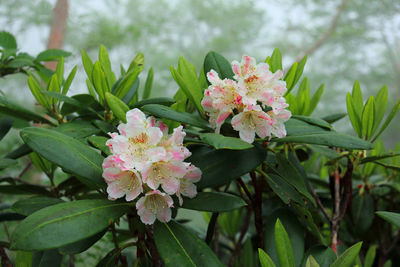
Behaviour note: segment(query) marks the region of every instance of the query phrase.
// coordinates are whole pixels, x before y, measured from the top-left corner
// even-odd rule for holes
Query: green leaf
[[[375,133],[379,126],[383,118],[387,108],[388,102],[388,88],[385,86],[383,86],[376,95],[374,103],[374,113],[375,117],[374,119],[374,123],[371,136]]]
[[[156,245],[162,259],[167,267],[172,266],[224,266],[208,246],[193,233],[181,225],[171,220],[168,224],[156,222],[154,229],[154,236]]]
[[[314,94],[311,99],[310,101],[310,105],[307,110],[306,115],[308,115],[308,116],[312,114],[320,100],[321,96],[324,91],[324,89],[325,85],[323,83]]]
[[[0,170],[4,169],[11,166],[15,165],[17,162],[16,160],[7,158],[0,158]]]
[[[306,254],[305,257],[312,255],[316,260],[319,263],[320,267],[330,267],[330,266],[337,258],[336,254],[335,253],[330,247],[327,247],[320,245],[319,246],[315,246],[310,248]]]
[[[27,216],[41,209],[46,207],[64,202],[63,200],[55,198],[45,197],[32,197],[34,198],[29,198],[20,200],[16,202],[12,205],[11,209],[20,214],[26,215]]]
[[[115,90],[114,95],[119,98],[122,99],[128,92],[134,84],[140,73],[143,69],[143,67],[139,68],[135,68],[132,70],[126,73],[123,78],[118,85]]]
[[[353,86],[352,95],[352,100],[354,111],[357,115],[360,119],[362,115],[363,105],[363,101],[362,94],[359,82],[356,80]]]
[[[306,262],[305,267],[320,267],[320,266],[313,256],[311,255],[307,258]]]
[[[135,57],[130,64],[130,65],[127,72],[129,72],[137,68],[143,69],[144,61],[144,57],[143,53],[139,52]]]
[[[272,174],[267,174],[269,175],[265,175],[266,180],[270,187],[285,204],[290,204],[288,203],[292,200],[299,203],[304,203],[304,202],[301,196],[292,185],[291,185],[284,179],[278,175]]]
[[[231,194],[219,192],[199,192],[193,199],[185,198],[183,202],[182,208],[194,210],[214,212],[223,212],[232,210],[237,209],[241,207],[246,206],[246,203],[239,197]]]
[[[293,115],[292,118],[295,119],[303,121],[308,123],[309,124],[318,126],[322,128],[325,128],[331,131],[332,127],[329,123],[324,120],[301,115]]]
[[[61,88],[60,88],[58,79],[56,74],[53,74],[51,77],[48,87],[48,91],[50,92],[54,92],[59,93]],[[58,101],[54,101],[53,97],[52,99],[51,97],[50,102],[53,103],[57,102]]]
[[[160,118],[164,118],[168,119],[187,124],[201,128],[209,130],[211,130],[209,123],[202,119],[197,116],[187,113],[182,112],[178,112],[168,107],[162,105],[154,104],[149,104],[147,105],[142,106],[141,110],[149,113],[155,116]]]
[[[74,121],[70,121],[66,123],[60,124],[58,127],[54,128],[54,130],[66,135],[67,135],[76,139],[82,139],[95,134],[99,134],[100,133],[100,129],[99,129],[89,122],[87,121],[80,120],[76,120]]]
[[[10,33],[5,31],[1,31],[0,34],[0,47],[2,47],[5,49],[17,49],[17,43],[15,37]]]
[[[271,72],[274,73],[279,70],[282,70],[282,56],[280,50],[277,48],[275,48],[272,54],[270,61]]]
[[[279,218],[276,222],[275,227],[275,241],[277,253],[279,261],[281,267],[294,267],[295,265],[293,251],[292,246],[290,242],[289,237],[284,227],[280,221]]]
[[[104,257],[97,263],[96,267],[112,267],[116,266],[118,259],[123,249],[124,248],[117,248],[119,249],[114,249],[107,253],[105,257]]]
[[[365,257],[364,263],[364,267],[372,267],[375,259],[376,253],[376,248],[378,248],[374,245],[371,245],[368,250]]]
[[[149,69],[147,77],[146,79],[145,86],[142,99],[145,100],[149,98],[151,94],[152,86],[154,78],[154,73],[153,68],[150,68],[150,71]]]
[[[84,183],[96,188],[104,187],[105,185],[102,175],[102,170],[101,165],[104,159],[103,157],[94,150],[75,139],[59,132],[52,130],[40,128],[29,127],[22,130],[20,134],[25,143],[34,151],[48,160],[59,166],[69,173],[75,174]]]
[[[338,121],[343,118],[348,114],[346,113],[338,113],[330,115],[329,115],[322,118],[324,120],[331,124],[337,121]]]
[[[157,104],[161,105],[168,106],[168,107],[175,103],[175,100],[171,98],[163,97],[158,97],[160,98],[156,98],[146,99],[142,100],[130,106],[132,108],[140,108],[145,105],[152,104]]]
[[[88,105],[90,103],[87,103],[85,104],[72,97],[69,97],[61,93],[57,92],[43,91],[42,94],[45,95],[49,96],[53,98],[61,101],[68,104],[83,110],[87,110],[94,113],[95,115],[96,111],[94,110]],[[76,111],[76,108],[74,108],[74,111]],[[63,113],[66,111],[62,112]]]
[[[353,263],[356,258],[357,257],[362,245],[362,242],[359,242],[349,248],[339,257],[331,264],[331,267],[351,267]]]
[[[67,57],[73,54],[71,53],[63,50],[57,49],[49,49],[39,53],[39,54],[36,58],[37,61],[54,61],[62,57]]]
[[[105,97],[105,92],[107,92],[109,91],[108,86],[106,81],[106,77],[104,72],[99,61],[96,61],[93,67],[92,76],[92,82],[97,93],[99,97],[100,101],[103,101]]]
[[[367,141],[370,137],[371,137],[374,123],[374,108],[375,110],[374,103],[374,97],[370,96],[365,105],[362,114],[361,118],[362,132],[362,137],[363,135]]]
[[[82,64],[83,62],[84,69],[87,75],[87,76],[92,83],[93,83],[92,75],[93,69],[94,66],[92,61],[88,55],[84,50],[81,50]]]
[[[9,100],[3,96],[0,96],[0,113],[6,114],[10,116],[28,121],[31,121],[47,123],[52,123],[47,119],[43,117],[43,116],[36,113],[27,109],[24,107]]]
[[[298,65],[298,64],[296,61],[290,68],[286,74],[284,78],[285,82],[286,80],[287,93],[286,91],[285,96],[289,94],[289,92],[293,89],[294,85],[294,81]]]
[[[204,111],[201,102],[203,95],[202,89],[199,81],[197,77],[197,73],[193,65],[184,58],[180,56],[178,66],[178,70],[175,70],[171,65],[171,72],[174,79],[198,111],[200,115],[204,115]]]
[[[276,267],[275,263],[272,260],[268,255],[268,254],[264,252],[261,248],[258,248],[259,257],[260,263],[262,267]]]
[[[0,141],[4,138],[12,127],[14,120],[12,118],[8,117],[4,117],[0,118]]]
[[[68,254],[66,255],[74,254],[78,254],[83,252],[90,248],[93,245],[104,236],[107,231],[108,230],[104,230],[90,237],[73,243],[66,246],[64,246],[58,249],[61,254]]]
[[[106,76],[108,87],[108,88],[112,88],[112,87],[116,80],[114,73],[112,71],[111,64],[106,48],[105,49],[104,45],[100,45],[99,52],[99,60],[104,71]]]
[[[356,233],[362,234],[366,232],[371,226],[373,222],[374,218],[374,202],[372,196],[366,193],[364,194],[355,196],[352,200],[352,204],[351,208],[352,216],[354,220],[354,226]]]
[[[30,215],[19,224],[13,233],[11,239],[11,248],[29,251],[38,250],[44,250],[58,248],[84,239],[92,236],[100,232],[109,226],[111,222],[116,220],[129,210],[128,203],[123,203],[100,199],[91,199],[89,200],[81,200],[63,203],[44,208]]]
[[[61,88],[64,78],[63,79],[64,69],[64,57],[61,57],[58,62],[57,64],[55,73],[56,73],[58,81],[59,81],[59,87]]]
[[[378,133],[372,140],[373,143],[379,136],[380,136],[390,123],[400,109],[400,98],[393,107],[391,111],[384,122],[380,128],[379,132]]]
[[[378,216],[382,218],[391,224],[395,226],[400,228],[400,213],[389,212],[385,211],[379,211],[375,212]]]
[[[32,267],[33,253],[31,252],[21,251],[17,251],[16,253],[15,266],[22,267]]]
[[[43,91],[41,85],[31,76],[29,76],[27,80],[29,88],[30,88],[31,92],[39,104],[46,108],[49,108],[49,104],[46,98],[42,93]]]
[[[375,155],[366,157],[361,159],[360,164],[364,164],[370,162],[372,162],[380,160],[387,158],[397,157],[400,156],[400,152],[396,153],[392,153],[380,155]]]
[[[197,183],[197,187],[200,188],[220,186],[225,184],[253,170],[261,164],[266,159],[266,150],[259,146],[256,146],[250,149],[240,150],[217,150],[213,148],[205,146],[200,146],[191,148],[192,156],[187,160],[202,170],[202,179]]]
[[[66,95],[68,91],[75,76],[77,70],[77,66],[75,66],[71,71],[66,80],[63,86],[62,93],[64,95]]]
[[[254,146],[244,141],[239,138],[231,137],[227,137],[220,134],[212,133],[203,133],[205,134],[200,134],[200,139],[206,143],[211,145],[217,149],[222,149],[241,150],[251,148]]]
[[[106,92],[105,97],[108,105],[112,111],[115,116],[120,120],[125,123],[126,123],[126,114],[129,110],[129,107],[121,100],[117,97],[113,95],[110,93]]]
[[[34,252],[33,254],[33,258],[32,263],[34,267],[45,267],[52,266],[56,267],[57,266],[61,266],[62,259],[62,255],[57,251],[59,250],[53,249],[55,250],[50,250]]]
[[[206,74],[210,71],[213,70],[217,72],[220,79],[233,79],[234,74],[230,63],[227,59],[218,53],[213,51],[210,51],[206,56],[203,64],[204,74]]]
[[[109,155],[111,154],[110,150],[108,146],[106,146],[106,141],[110,138],[108,138],[101,136],[89,136],[87,140],[92,146],[100,150],[107,155]]]

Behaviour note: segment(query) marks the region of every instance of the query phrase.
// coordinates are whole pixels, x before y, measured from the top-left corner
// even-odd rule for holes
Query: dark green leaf
[[[93,199],[89,200],[81,200],[59,204],[44,208],[30,215],[18,225],[12,235],[11,242],[12,249],[18,249],[30,251],[35,250],[44,250],[62,247],[87,238],[92,236],[100,232],[109,226],[111,222],[116,220],[128,211],[128,203],[115,202],[101,199]]]
[[[206,133],[204,134],[200,134],[200,136],[201,140],[210,145],[211,145],[217,149],[222,149],[241,150],[251,148],[254,146],[244,141],[239,138],[231,137],[227,137],[220,134],[212,133]]]
[[[276,222],[275,227],[275,243],[278,257],[279,261],[281,267],[294,267],[295,265],[294,257],[293,252],[292,246],[288,235],[284,227],[280,221],[279,218]]]
[[[348,114],[346,113],[338,113],[330,115],[329,115],[322,118],[324,120],[331,124],[337,121],[338,121],[343,118]]]
[[[330,267],[331,264],[335,261],[337,257],[335,253],[331,248],[322,246],[321,245],[319,246],[315,246],[310,248],[307,252],[305,256],[307,257],[310,255],[312,255],[318,263],[319,263],[320,267]]]
[[[7,168],[16,164],[17,162],[16,160],[8,158],[0,158],[0,170]]]
[[[220,79],[233,79],[234,74],[232,70],[232,68],[230,62],[217,52],[211,51],[205,57],[203,66],[204,72],[206,75],[209,71],[213,70],[217,72]]]
[[[353,263],[356,258],[357,257],[362,245],[362,242],[359,242],[346,250],[346,251],[331,264],[331,267],[348,267],[352,266]]]
[[[208,246],[193,233],[174,221],[172,221],[167,224],[156,222],[154,230],[154,236],[156,245],[162,259],[167,267],[172,266],[183,266],[181,267],[190,266],[224,266]]]
[[[55,250],[50,250],[34,252],[33,255],[33,259],[32,263],[33,267],[49,267],[49,266],[53,267],[57,267],[61,266],[62,259],[62,255],[57,251],[59,250],[53,249]]]
[[[146,99],[138,102],[132,105],[131,104],[131,108],[140,108],[145,105],[152,104],[157,104],[167,106],[169,106],[175,103],[175,100],[171,98],[161,97],[160,98],[156,98]]]
[[[0,34],[0,47],[2,47],[5,49],[17,49],[17,43],[15,37],[10,33],[5,31],[1,31]]]
[[[200,146],[196,148],[190,148],[192,155],[188,160],[190,162],[201,169],[202,173],[202,178],[197,184],[198,188],[221,186],[253,170],[261,164],[266,159],[266,151],[262,147],[256,146],[250,149],[242,150],[216,150],[212,148],[203,146]]]
[[[115,90],[114,95],[119,98],[122,99],[128,92],[134,84],[139,75],[143,68],[143,67],[139,68],[136,68],[132,70],[125,74],[123,78],[118,85]]]
[[[90,136],[87,140],[92,146],[100,150],[107,155],[110,155],[111,153],[109,148],[106,144],[106,142],[108,139],[108,138],[101,136]]]
[[[183,208],[194,210],[214,212],[223,212],[232,210],[237,209],[246,205],[246,203],[239,197],[231,194],[219,192],[199,192],[196,197],[192,199],[186,198],[184,199],[182,207]]]
[[[364,194],[355,196],[352,201],[352,214],[354,221],[355,231],[358,233],[363,233],[367,231],[370,227],[372,224],[374,217],[374,202],[372,196],[366,193]]]
[[[142,107],[141,110],[149,113],[155,116],[160,118],[164,118],[187,124],[201,128],[209,130],[211,130],[211,129],[207,122],[197,116],[187,113],[182,112],[178,112],[168,107],[162,105],[154,104],[149,104]]]
[[[100,130],[91,124],[90,122],[81,120],[74,120],[76,121],[71,121],[66,123],[60,124],[58,127],[54,128],[54,130],[74,138],[78,139],[87,137],[96,134],[100,133]]]
[[[52,194],[44,188],[44,187],[32,185],[24,184],[20,184],[22,185],[8,185],[0,186],[0,193],[4,194],[19,195],[42,195],[49,196]]]
[[[377,215],[390,223],[395,226],[400,228],[400,213],[389,212],[385,211],[379,211],[375,213],[377,214]]]
[[[361,159],[360,163],[363,164],[370,162],[372,162],[380,160],[387,158],[398,157],[400,156],[400,152],[396,153],[392,153],[380,155],[375,155],[366,157]]]
[[[60,248],[58,249],[61,254],[78,254],[87,250],[88,249],[104,236],[104,235],[107,231],[108,230],[104,230],[90,237],[71,244]]]
[[[102,170],[101,165],[104,159],[102,156],[88,146],[87,146],[73,138],[53,130],[29,127],[21,131],[21,136],[25,143],[35,151],[46,159],[60,166],[67,172],[77,175],[81,180],[83,182],[95,188],[104,187],[105,185],[102,175]]]
[[[309,117],[307,116],[297,115],[293,115],[292,118],[306,122],[309,124],[318,126],[322,128],[325,128],[329,130],[333,128],[332,127],[329,123],[322,119]]]
[[[12,126],[14,121],[11,117],[3,117],[1,118],[0,119],[0,142],[4,137],[7,133],[8,133]]]
[[[27,216],[41,209],[46,207],[64,202],[63,200],[55,198],[45,197],[32,197],[34,198],[29,198],[20,200],[14,203],[11,208],[12,209],[16,212]]]
[[[271,188],[285,204],[289,204],[290,200],[303,204],[304,202],[301,196],[296,190],[296,189],[278,175],[270,174],[269,174],[265,176],[267,182]]]
[[[152,86],[154,77],[154,73],[153,68],[150,68],[146,79],[145,86],[143,94],[142,100],[145,100],[149,98],[151,94]]]
[[[36,58],[37,61],[54,61],[62,57],[67,57],[71,55],[72,53],[63,50],[57,49],[49,49],[40,53]]]

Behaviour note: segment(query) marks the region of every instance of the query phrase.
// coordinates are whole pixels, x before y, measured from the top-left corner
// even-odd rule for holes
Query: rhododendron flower
[[[270,135],[271,130],[271,126],[273,122],[271,118],[267,113],[262,110],[260,106],[250,106],[246,108],[246,110],[240,113],[232,118],[232,125],[233,129],[239,131],[239,135],[241,139],[249,143],[253,143],[256,133],[260,138],[264,138]]]
[[[142,191],[143,193],[142,182],[138,173],[134,170],[123,171],[118,165],[116,160],[115,160],[114,156],[108,156],[104,161],[102,166],[104,170],[103,172],[103,176],[107,184],[107,192],[110,199],[116,199],[125,196],[126,201],[131,201],[135,199]]]
[[[154,190],[147,193],[137,201],[136,206],[138,215],[139,215],[142,222],[146,224],[153,224],[156,218],[162,222],[166,222],[170,221],[171,217],[171,207],[173,207],[173,202],[172,198],[168,195],[157,190]]]
[[[200,170],[184,160],[192,154],[183,144],[185,133],[182,126],[176,127],[170,135],[167,126],[162,122],[157,120],[153,117],[146,117],[144,113],[138,109],[134,109],[126,113],[127,122],[118,126],[119,133],[110,133],[111,139],[106,142],[112,154],[103,161],[103,176],[108,186],[107,191],[109,198],[113,200],[125,196],[127,201],[133,201],[143,193],[144,195],[136,202],[137,212],[144,224],[153,224],[156,218],[163,222],[169,221],[171,217],[171,209],[173,202],[170,195],[176,194],[182,204],[181,194],[192,198],[197,194],[196,187],[193,183],[199,181],[201,174]]]
[[[233,61],[232,68],[234,75],[233,79],[226,79],[222,80],[218,77],[218,73],[213,70],[207,73],[207,77],[211,85],[205,90],[202,105],[209,117],[210,125],[214,128],[216,133],[219,133],[220,128],[226,119],[232,114],[233,116],[231,123],[234,130],[239,131],[240,138],[247,142],[252,143],[256,134],[261,138],[271,137],[273,135],[280,137],[284,137],[286,133],[284,122],[288,120],[292,114],[287,109],[288,105],[283,95],[287,90],[285,81],[281,80],[283,73],[279,70],[274,73],[270,72],[268,63],[261,63],[257,64],[254,58],[244,55],[241,62]]]

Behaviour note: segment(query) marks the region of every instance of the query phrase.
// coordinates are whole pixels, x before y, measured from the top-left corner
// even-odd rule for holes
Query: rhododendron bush
[[[68,94],[78,68],[64,74],[64,58],[71,54],[61,50],[46,50],[35,57],[19,52],[12,35],[1,31],[0,36],[0,76],[23,73],[27,76],[27,83],[37,103],[35,110],[28,109],[5,95],[0,95],[0,138],[15,133],[19,134],[21,142],[0,159],[1,170],[0,190],[2,194],[1,219],[8,234],[0,237],[0,256],[4,266],[62,266],[82,263],[82,266],[302,266],[389,266],[398,262],[400,217],[398,204],[400,146],[387,151],[380,137],[400,109],[400,101],[387,111],[389,90],[384,86],[364,103],[358,81],[346,98],[347,110],[322,118],[313,113],[324,90],[323,84],[311,96],[309,80],[302,76],[307,57],[283,70],[281,52],[277,49],[261,63],[246,53],[240,59],[230,62],[219,53],[210,52],[205,56],[203,67],[197,69],[182,56],[171,70],[171,78],[176,81],[176,92],[173,98],[163,97],[151,98],[152,82],[158,75],[145,65],[144,56],[139,53],[117,76],[104,46],[100,46],[98,60],[94,60],[83,50],[81,54],[88,93],[73,95]],[[335,131],[333,124],[340,119],[348,119],[355,133],[347,134]],[[44,67],[44,61],[58,61],[55,72]],[[97,263],[86,263],[91,256]],[[17,175],[12,170],[22,168]]]

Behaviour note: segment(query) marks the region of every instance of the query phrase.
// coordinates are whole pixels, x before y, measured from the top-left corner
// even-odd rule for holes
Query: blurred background
[[[170,76],[169,66],[177,63],[179,56],[183,56],[200,68],[206,53],[211,50],[217,51],[230,60],[240,60],[243,53],[253,56],[261,63],[277,46],[283,54],[283,64],[286,70],[293,62],[308,54],[305,75],[309,78],[312,91],[317,89],[321,83],[325,83],[325,90],[321,101],[313,115],[317,117],[346,111],[345,100],[346,92],[350,91],[355,80],[359,80],[365,101],[370,94],[375,94],[384,83],[389,89],[389,108],[400,96],[400,0],[301,0],[297,1],[281,0],[270,1],[254,0],[183,0],[98,0],[94,1],[64,0],[0,0],[0,30],[7,30],[16,36],[19,49],[34,55],[50,47],[62,48],[74,54],[67,59],[66,72],[78,64],[78,74],[71,87],[70,95],[86,92],[84,73],[80,58],[80,50],[84,49],[92,58],[96,58],[99,45],[104,43],[111,56],[114,71],[119,72],[120,64],[126,66],[139,51],[145,54],[145,70],[154,67],[155,77],[152,96],[172,96],[178,87]],[[32,108],[35,104],[26,84],[26,76],[10,75],[0,81],[0,91]],[[387,148],[392,147],[399,140],[397,132],[400,128],[398,116],[383,137]],[[336,129],[352,132],[347,118],[336,125]]]

